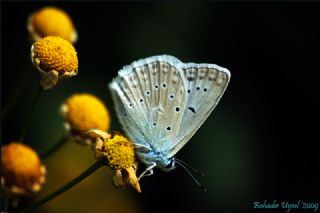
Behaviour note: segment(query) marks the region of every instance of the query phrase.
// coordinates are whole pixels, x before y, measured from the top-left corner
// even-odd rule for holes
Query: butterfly
[[[140,161],[146,165],[146,169],[141,174],[139,179],[144,176],[153,175],[153,168],[159,168],[164,171],[169,171],[175,168],[176,163],[184,165],[173,156],[187,143],[210,114],[217,104],[225,91],[230,80],[231,75],[227,69],[214,64],[208,64],[184,63],[172,56],[166,55],[159,55],[135,61],[118,72],[118,75],[109,85],[118,118],[125,132],[135,146],[136,154]]]

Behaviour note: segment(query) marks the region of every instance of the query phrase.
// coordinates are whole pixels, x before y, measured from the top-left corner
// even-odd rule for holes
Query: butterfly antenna
[[[175,160],[175,162],[185,170],[194,181],[203,191],[207,191],[207,188],[198,181],[192,174],[185,165],[184,165],[180,162]]]
[[[190,165],[183,161],[179,159],[175,158],[175,160],[174,158],[175,162],[180,162],[178,163],[182,164],[190,170],[196,174],[200,176],[204,176],[205,174],[201,172],[200,172],[194,168],[190,166]]]

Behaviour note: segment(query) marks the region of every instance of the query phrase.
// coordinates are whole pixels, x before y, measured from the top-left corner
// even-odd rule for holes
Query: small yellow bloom
[[[31,48],[31,58],[33,63],[43,76],[40,83],[44,89],[48,89],[53,87],[57,84],[59,79],[66,79],[71,77],[77,74],[78,70],[78,62],[77,53],[75,49],[71,43],[58,36],[47,36],[33,44]]]
[[[138,192],[142,192],[136,175],[137,167],[137,163],[135,157],[135,152],[133,144],[129,140],[123,136],[119,134],[115,134],[111,135],[102,131],[96,130],[92,130],[87,133],[96,137],[96,145],[94,150],[96,160],[105,159],[107,166],[117,171],[113,179],[113,184],[117,187],[132,185]]]
[[[110,116],[108,110],[102,101],[94,95],[84,93],[82,94],[75,94],[70,97],[63,103],[61,107],[61,111],[65,120],[65,127],[68,133],[74,141],[81,143],[90,144],[94,142],[93,138],[87,135],[86,132],[92,129],[96,129],[104,131],[108,131],[110,126]]]
[[[38,41],[38,40],[47,36],[59,36],[70,42],[75,43],[77,40],[77,33],[73,23],[71,19],[68,14],[64,11],[56,7],[49,6],[38,10],[29,16],[27,26],[29,32],[33,41]]]
[[[2,170],[1,175],[1,185],[5,192],[16,195],[29,195],[33,193],[38,192],[41,188],[45,181],[45,167],[42,165],[39,157],[35,151],[24,144],[13,142],[7,145],[3,145],[1,151],[1,166]]]
[[[96,156],[99,158],[106,158],[108,163],[109,167],[115,170],[119,170],[128,168],[135,164],[135,160],[134,147],[132,143],[126,138],[121,135],[117,134],[113,135],[115,136],[109,138],[105,141],[96,145],[96,148],[99,147],[96,151]]]

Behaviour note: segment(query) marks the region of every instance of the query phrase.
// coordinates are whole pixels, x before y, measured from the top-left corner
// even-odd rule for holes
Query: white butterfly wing
[[[204,64],[186,63],[181,67],[185,75],[187,84],[187,103],[186,107],[181,124],[181,127],[178,134],[176,143],[174,144],[168,149],[167,154],[169,158],[175,155],[188,141],[195,133],[202,124],[210,114],[218,103],[224,92],[229,82],[231,76],[228,70],[217,65],[211,64]]]
[[[136,144],[142,144],[160,151],[167,150],[176,141],[185,109],[186,108],[187,92],[185,91],[187,87],[183,71],[179,68],[182,64],[179,60],[171,56],[164,55],[162,56],[155,56],[137,61],[119,71],[119,75],[110,85],[110,90],[113,96],[116,107],[117,115],[128,137]]]
[[[144,144],[146,136],[145,135],[145,129],[141,127],[143,121],[144,123],[143,119],[140,123],[136,122],[136,119],[130,112],[127,105],[125,105],[128,100],[128,97],[120,87],[117,82],[121,80],[119,79],[115,79],[109,86],[113,99],[115,106],[116,113],[123,128],[129,138],[134,139],[136,143],[140,144]]]

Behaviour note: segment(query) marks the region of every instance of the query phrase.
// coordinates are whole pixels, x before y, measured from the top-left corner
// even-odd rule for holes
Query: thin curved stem
[[[43,88],[38,82],[37,87],[34,96],[32,98],[32,102],[26,119],[23,126],[22,131],[19,138],[20,142],[23,142],[24,139],[30,125],[33,112],[35,108],[37,102],[39,98],[42,93],[43,89]]]
[[[72,180],[57,190],[53,192],[36,203],[35,203],[19,212],[21,213],[25,213],[30,212],[35,209],[46,203],[63,193],[77,184],[90,175],[98,169],[104,165],[103,162],[103,160],[98,160],[86,170],[77,177]]]
[[[63,135],[59,137],[57,141],[55,141],[55,143],[49,148],[42,153],[40,155],[41,158],[44,159],[57,150],[65,144],[66,137],[67,136]]]
[[[16,86],[11,94],[7,103],[2,109],[1,116],[2,122],[6,120],[8,116],[11,112],[12,108],[14,107],[17,102],[19,97],[21,97],[21,96],[26,85],[26,82],[28,82],[28,78],[30,75],[32,69],[26,65],[24,69],[20,71]]]
[[[2,208],[1,212],[3,213],[7,213],[8,211],[9,201],[9,197],[5,196],[4,195],[2,202]]]

